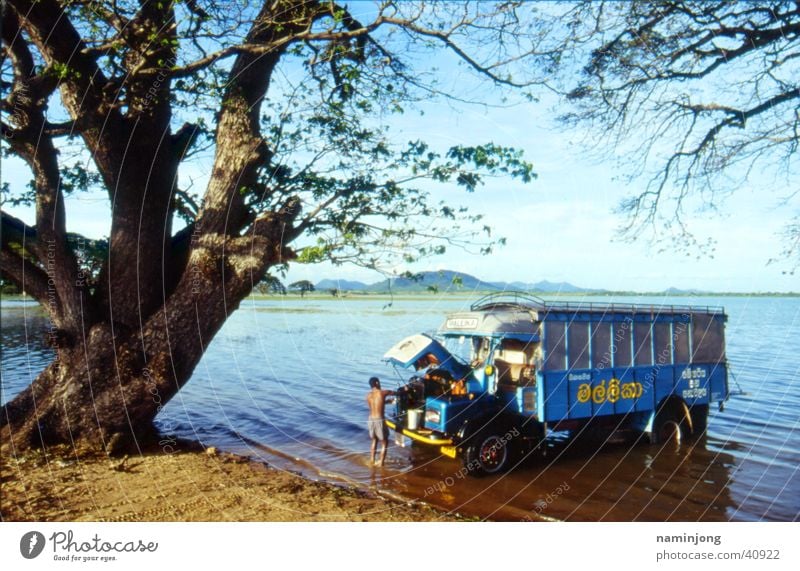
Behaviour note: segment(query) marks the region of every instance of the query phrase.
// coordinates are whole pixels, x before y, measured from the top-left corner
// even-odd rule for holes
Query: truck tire
[[[681,444],[690,434],[684,413],[677,406],[665,406],[657,412],[654,421],[651,436],[651,442],[654,444],[665,444],[671,442],[677,446]]]
[[[468,473],[474,476],[482,476],[500,473],[508,466],[510,453],[508,442],[504,441],[495,431],[488,431],[476,435],[466,450],[463,458],[464,466]]]

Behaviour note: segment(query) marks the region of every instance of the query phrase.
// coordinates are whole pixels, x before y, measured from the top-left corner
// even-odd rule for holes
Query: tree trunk
[[[240,302],[262,278],[268,268],[295,256],[283,243],[295,237],[287,220],[277,215],[270,215],[257,221],[252,235],[247,237],[201,236],[193,246],[187,269],[170,299],[137,330],[132,331],[104,321],[92,325],[83,341],[72,347],[59,348],[56,358],[27,389],[6,405],[0,426],[2,440],[17,449],[84,442],[113,454],[138,450],[143,442],[158,436],[152,424],[156,416],[189,378],[211,340]]]
[[[136,450],[156,435],[153,425],[153,419],[188,379],[202,355],[202,348],[213,338],[220,321],[210,299],[197,306],[208,312],[196,322],[204,325],[202,331],[188,319],[173,318],[165,321],[165,309],[160,310],[158,318],[144,328],[145,335],[114,337],[110,323],[100,323],[91,327],[84,344],[65,350],[59,350],[55,359],[24,392],[6,405],[1,439],[20,449],[45,447],[55,444],[73,444],[80,441],[113,454]],[[194,305],[194,300],[187,298],[184,305]]]
[[[178,389],[165,393],[155,381],[145,366],[136,363],[128,341],[116,346],[108,324],[98,324],[91,329],[85,345],[73,350],[59,351],[57,357],[26,390],[6,406],[2,438],[16,449],[45,448],[50,445],[86,442],[112,453],[126,451],[135,447],[140,439],[153,435],[152,421],[156,414],[155,405],[160,398],[162,406]],[[152,390],[151,403],[147,402],[147,396]]]
[[[275,44],[275,50],[258,54],[244,51],[236,56],[223,98],[215,141],[215,162],[201,210],[191,227],[191,235],[172,236],[173,191],[177,186],[178,167],[186,151],[171,134],[170,82],[132,73],[126,83],[126,115],[108,97],[108,82],[58,2],[14,0],[15,13],[22,15],[13,28],[24,28],[48,65],[67,67],[70,71],[60,83],[62,102],[74,121],[102,177],[113,206],[108,257],[92,294],[78,283],[75,257],[69,255],[54,145],[18,149],[18,154],[27,155],[37,178],[37,229],[55,249],[38,248],[39,262],[62,261],[64,268],[41,269],[10,248],[1,250],[2,271],[21,285],[33,282],[39,303],[47,304],[49,279],[58,285],[46,309],[63,334],[56,345],[57,359],[24,391],[6,406],[0,418],[0,438],[19,449],[87,441],[112,453],[136,448],[140,440],[154,435],[153,419],[188,379],[219,328],[271,266],[291,260],[295,254],[285,246],[299,234],[293,225],[300,208],[288,208],[256,218],[241,192],[257,184],[259,171],[268,161],[270,151],[259,130],[260,107],[276,64],[288,45],[279,41],[309,29],[314,18],[325,12],[318,5],[300,1],[282,6],[264,3],[247,35],[247,44]],[[129,40],[151,44],[153,33],[161,38],[158,48],[135,51],[143,59],[127,63],[168,74],[174,52],[174,15],[168,2],[145,5]],[[17,74],[26,78],[34,60],[25,51],[16,50]],[[18,34],[5,34],[3,42],[12,46]],[[277,25],[274,18],[277,8],[287,24]],[[44,106],[40,108],[39,123],[45,124]],[[45,224],[55,224],[56,232],[43,229]]]

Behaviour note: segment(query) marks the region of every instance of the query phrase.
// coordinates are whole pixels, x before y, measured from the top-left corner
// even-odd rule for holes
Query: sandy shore
[[[39,451],[16,456],[4,445],[0,457],[0,515],[4,521],[390,521],[456,521],[462,519],[418,502],[404,502],[382,496],[375,492],[312,481],[293,473],[277,470],[241,457],[191,446],[191,450],[169,453],[160,450],[122,459],[68,449],[53,450],[48,456]]]

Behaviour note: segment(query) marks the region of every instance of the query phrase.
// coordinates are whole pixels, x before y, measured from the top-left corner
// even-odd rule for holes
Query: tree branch
[[[0,251],[0,269],[4,278],[13,282],[17,287],[37,300],[56,324],[60,321],[60,309],[55,291],[48,286],[48,277],[47,273],[22,256],[3,247]]]
[[[222,111],[216,133],[217,147],[212,176],[207,189],[199,226],[205,234],[211,233],[236,235],[248,219],[243,194],[238,190],[256,185],[258,169],[266,164],[270,153],[260,134],[259,117],[262,100],[269,86],[272,74],[285,47],[305,30],[310,28],[315,17],[319,17],[319,13],[303,2],[293,4],[280,14],[281,22],[274,21],[273,6],[265,2],[248,33],[245,45],[271,46],[269,50],[261,54],[244,51],[238,55],[231,69],[222,104]]]
[[[32,245],[32,249],[43,264],[46,259],[46,272],[53,282],[53,295],[58,297],[59,303],[57,308],[62,314],[53,317],[63,326],[76,330],[81,322],[81,302],[77,279],[78,269],[77,260],[67,243],[64,199],[60,184],[60,175],[56,149],[46,127],[45,113],[46,99],[29,99],[26,109],[27,119],[26,125],[14,131],[14,138],[10,139],[10,148],[28,163],[33,173],[36,199],[36,219],[37,241]],[[16,83],[24,86],[25,76],[33,59],[25,44],[17,41],[19,26],[14,13],[9,9],[4,12],[2,38],[15,55]],[[51,307],[51,313],[57,310]]]
[[[514,87],[530,87],[534,82],[516,82],[509,77],[505,78],[498,75],[492,70],[493,66],[481,64],[452,40],[451,34],[445,31],[436,30],[422,27],[411,21],[389,17],[385,17],[385,22],[396,25],[402,28],[410,30],[422,36],[433,38],[441,42],[472,68],[480,74],[487,76],[493,81],[498,84]]]
[[[116,187],[116,177],[123,159],[126,139],[123,118],[113,101],[114,93],[111,101],[103,90],[110,83],[94,59],[85,53],[85,44],[62,7],[54,0],[8,0],[7,6],[13,7],[21,25],[26,31],[50,68],[60,70],[59,84],[61,88],[62,100],[73,120],[81,120],[87,127],[80,132],[92,152],[108,189]],[[15,44],[23,41],[18,27],[14,34]]]

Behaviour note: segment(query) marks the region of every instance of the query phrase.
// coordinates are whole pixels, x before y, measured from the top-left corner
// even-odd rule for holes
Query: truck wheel
[[[692,421],[692,434],[693,438],[700,438],[705,435],[708,421],[709,405],[696,405],[689,408]]]
[[[475,436],[472,443],[467,447],[464,457],[464,461],[465,467],[470,474],[477,476],[489,475],[501,472],[507,466],[509,456],[508,443],[495,433],[486,433]]]
[[[654,422],[651,437],[651,442],[655,444],[663,444],[671,442],[678,446],[688,434],[688,428],[684,414],[676,407],[668,406],[661,410],[657,413]]]

